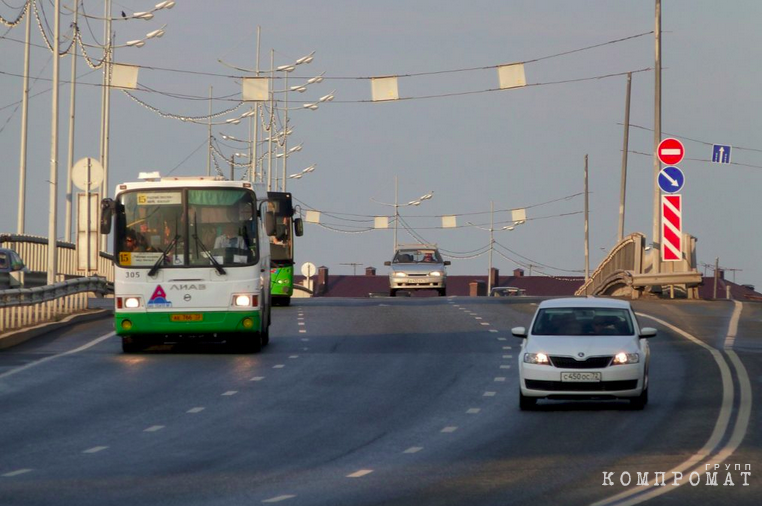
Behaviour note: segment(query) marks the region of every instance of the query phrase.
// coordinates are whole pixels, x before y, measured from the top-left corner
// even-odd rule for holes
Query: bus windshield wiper
[[[161,265],[165,259],[168,253],[175,245],[181,236],[178,234],[176,234],[172,241],[168,245],[163,251],[161,255],[157,261],[148,273],[148,277],[153,277],[158,271],[161,267]]]
[[[194,233],[192,237],[195,239],[196,244],[200,246],[202,250],[208,257],[219,274],[222,275],[226,274],[226,272],[219,262],[215,258],[199,238],[197,234]]]

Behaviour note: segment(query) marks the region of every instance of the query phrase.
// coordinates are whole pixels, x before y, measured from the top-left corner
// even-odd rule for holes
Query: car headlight
[[[547,355],[543,353],[524,353],[524,361],[525,363],[541,365],[550,365],[549,359]]]
[[[429,273],[429,276],[434,277],[440,277],[442,276],[442,272],[440,271],[433,271]]]
[[[615,355],[611,365],[617,365],[639,363],[639,353],[628,353],[620,352]]]
[[[400,278],[407,277],[407,274],[403,272],[395,272],[394,275],[394,277],[398,277]]]

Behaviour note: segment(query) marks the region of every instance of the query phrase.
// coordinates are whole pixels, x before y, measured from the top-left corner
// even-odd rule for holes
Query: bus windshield
[[[275,220],[276,228],[274,236],[270,237],[271,247],[270,246],[271,261],[275,263],[293,261],[293,236],[292,223],[294,210],[292,206],[290,194],[279,192],[269,192],[268,197],[270,201],[269,206],[269,210],[273,213]]]
[[[248,190],[235,188],[165,188],[127,191],[119,196],[116,217],[115,235],[117,255],[117,264],[123,267],[152,267],[158,262],[165,266],[180,267],[212,266],[214,262],[225,267],[248,265],[258,262],[259,254],[256,220],[256,199],[254,193]]]

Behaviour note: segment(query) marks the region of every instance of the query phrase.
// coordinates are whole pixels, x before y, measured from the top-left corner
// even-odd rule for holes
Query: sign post
[[[88,276],[93,268],[97,269],[98,249],[99,193],[92,193],[92,190],[97,189],[103,181],[104,171],[102,166],[95,158],[87,157],[78,161],[72,168],[72,181],[77,188],[86,192],[78,195],[77,224],[78,223],[76,248],[77,252],[77,269],[86,271]]]

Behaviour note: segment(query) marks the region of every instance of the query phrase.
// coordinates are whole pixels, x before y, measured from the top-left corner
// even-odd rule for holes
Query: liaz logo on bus
[[[172,307],[172,303],[167,300],[165,291],[163,289],[159,284],[157,287],[153,293],[153,294],[147,303],[147,307],[152,308],[165,308]]]
[[[278,268],[271,268],[271,274],[277,274],[279,270]]]

